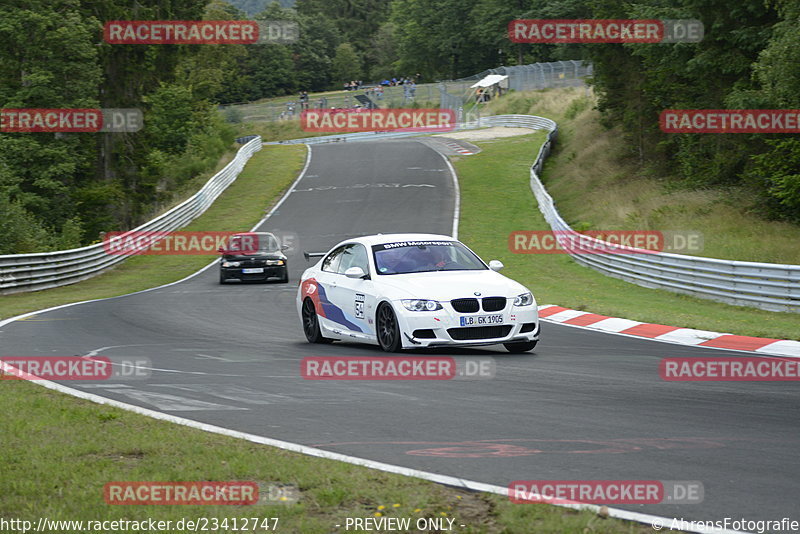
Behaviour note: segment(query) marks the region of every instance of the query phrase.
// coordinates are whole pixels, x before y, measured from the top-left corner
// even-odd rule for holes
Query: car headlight
[[[267,260],[265,261],[265,265],[270,266],[279,266],[284,265],[284,260],[280,259],[276,259],[278,260]]]
[[[224,261],[222,264],[222,266],[226,268],[231,267],[238,267],[240,266],[240,262],[234,262]]]
[[[528,292],[523,294],[518,295],[514,300],[514,306],[530,306],[533,302],[533,298],[532,293]]]
[[[416,299],[407,299],[405,300],[401,300],[401,302],[406,309],[410,311],[432,311],[441,310],[442,306],[439,302],[434,300]]]

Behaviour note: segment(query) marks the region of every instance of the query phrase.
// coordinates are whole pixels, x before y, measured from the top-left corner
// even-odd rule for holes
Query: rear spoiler
[[[326,252],[312,252],[304,251],[303,254],[306,261],[308,261],[312,258],[320,258],[326,255]]]

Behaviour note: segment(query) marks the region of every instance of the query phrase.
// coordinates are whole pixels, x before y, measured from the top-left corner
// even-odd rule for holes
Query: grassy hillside
[[[789,223],[765,220],[758,215],[754,199],[743,189],[735,187],[694,189],[686,187],[674,176],[654,175],[634,160],[625,157],[621,131],[616,128],[607,129],[601,125],[593,94],[585,88],[566,88],[510,94],[488,105],[485,114],[519,113],[545,116],[559,123],[559,138],[557,149],[545,165],[542,179],[553,198],[561,215],[574,227],[584,230],[690,230],[703,232],[705,246],[696,255],[725,259],[777,263],[800,264],[800,227]]]

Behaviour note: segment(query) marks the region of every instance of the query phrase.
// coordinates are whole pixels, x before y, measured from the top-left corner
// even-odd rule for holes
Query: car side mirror
[[[280,247],[281,251],[285,251],[291,248],[290,245],[285,244]]]
[[[504,264],[501,261],[497,260],[491,260],[488,265],[490,269],[496,272],[499,271],[504,268]]]
[[[357,266],[349,267],[345,272],[345,276],[352,279],[362,279],[367,275],[362,268]]]
[[[226,252],[224,247],[220,247],[219,246],[218,251],[220,254],[224,254]]]

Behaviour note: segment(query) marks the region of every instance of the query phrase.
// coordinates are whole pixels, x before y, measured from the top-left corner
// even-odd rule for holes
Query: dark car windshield
[[[383,275],[438,271],[486,270],[486,266],[477,256],[459,242],[453,241],[408,241],[406,242],[387,243],[372,246],[377,273]]]
[[[245,254],[251,254],[267,252],[275,252],[280,250],[279,244],[276,238],[271,234],[247,234],[243,235],[236,235],[232,236],[228,245],[226,252],[230,254],[234,254],[238,253]]]

